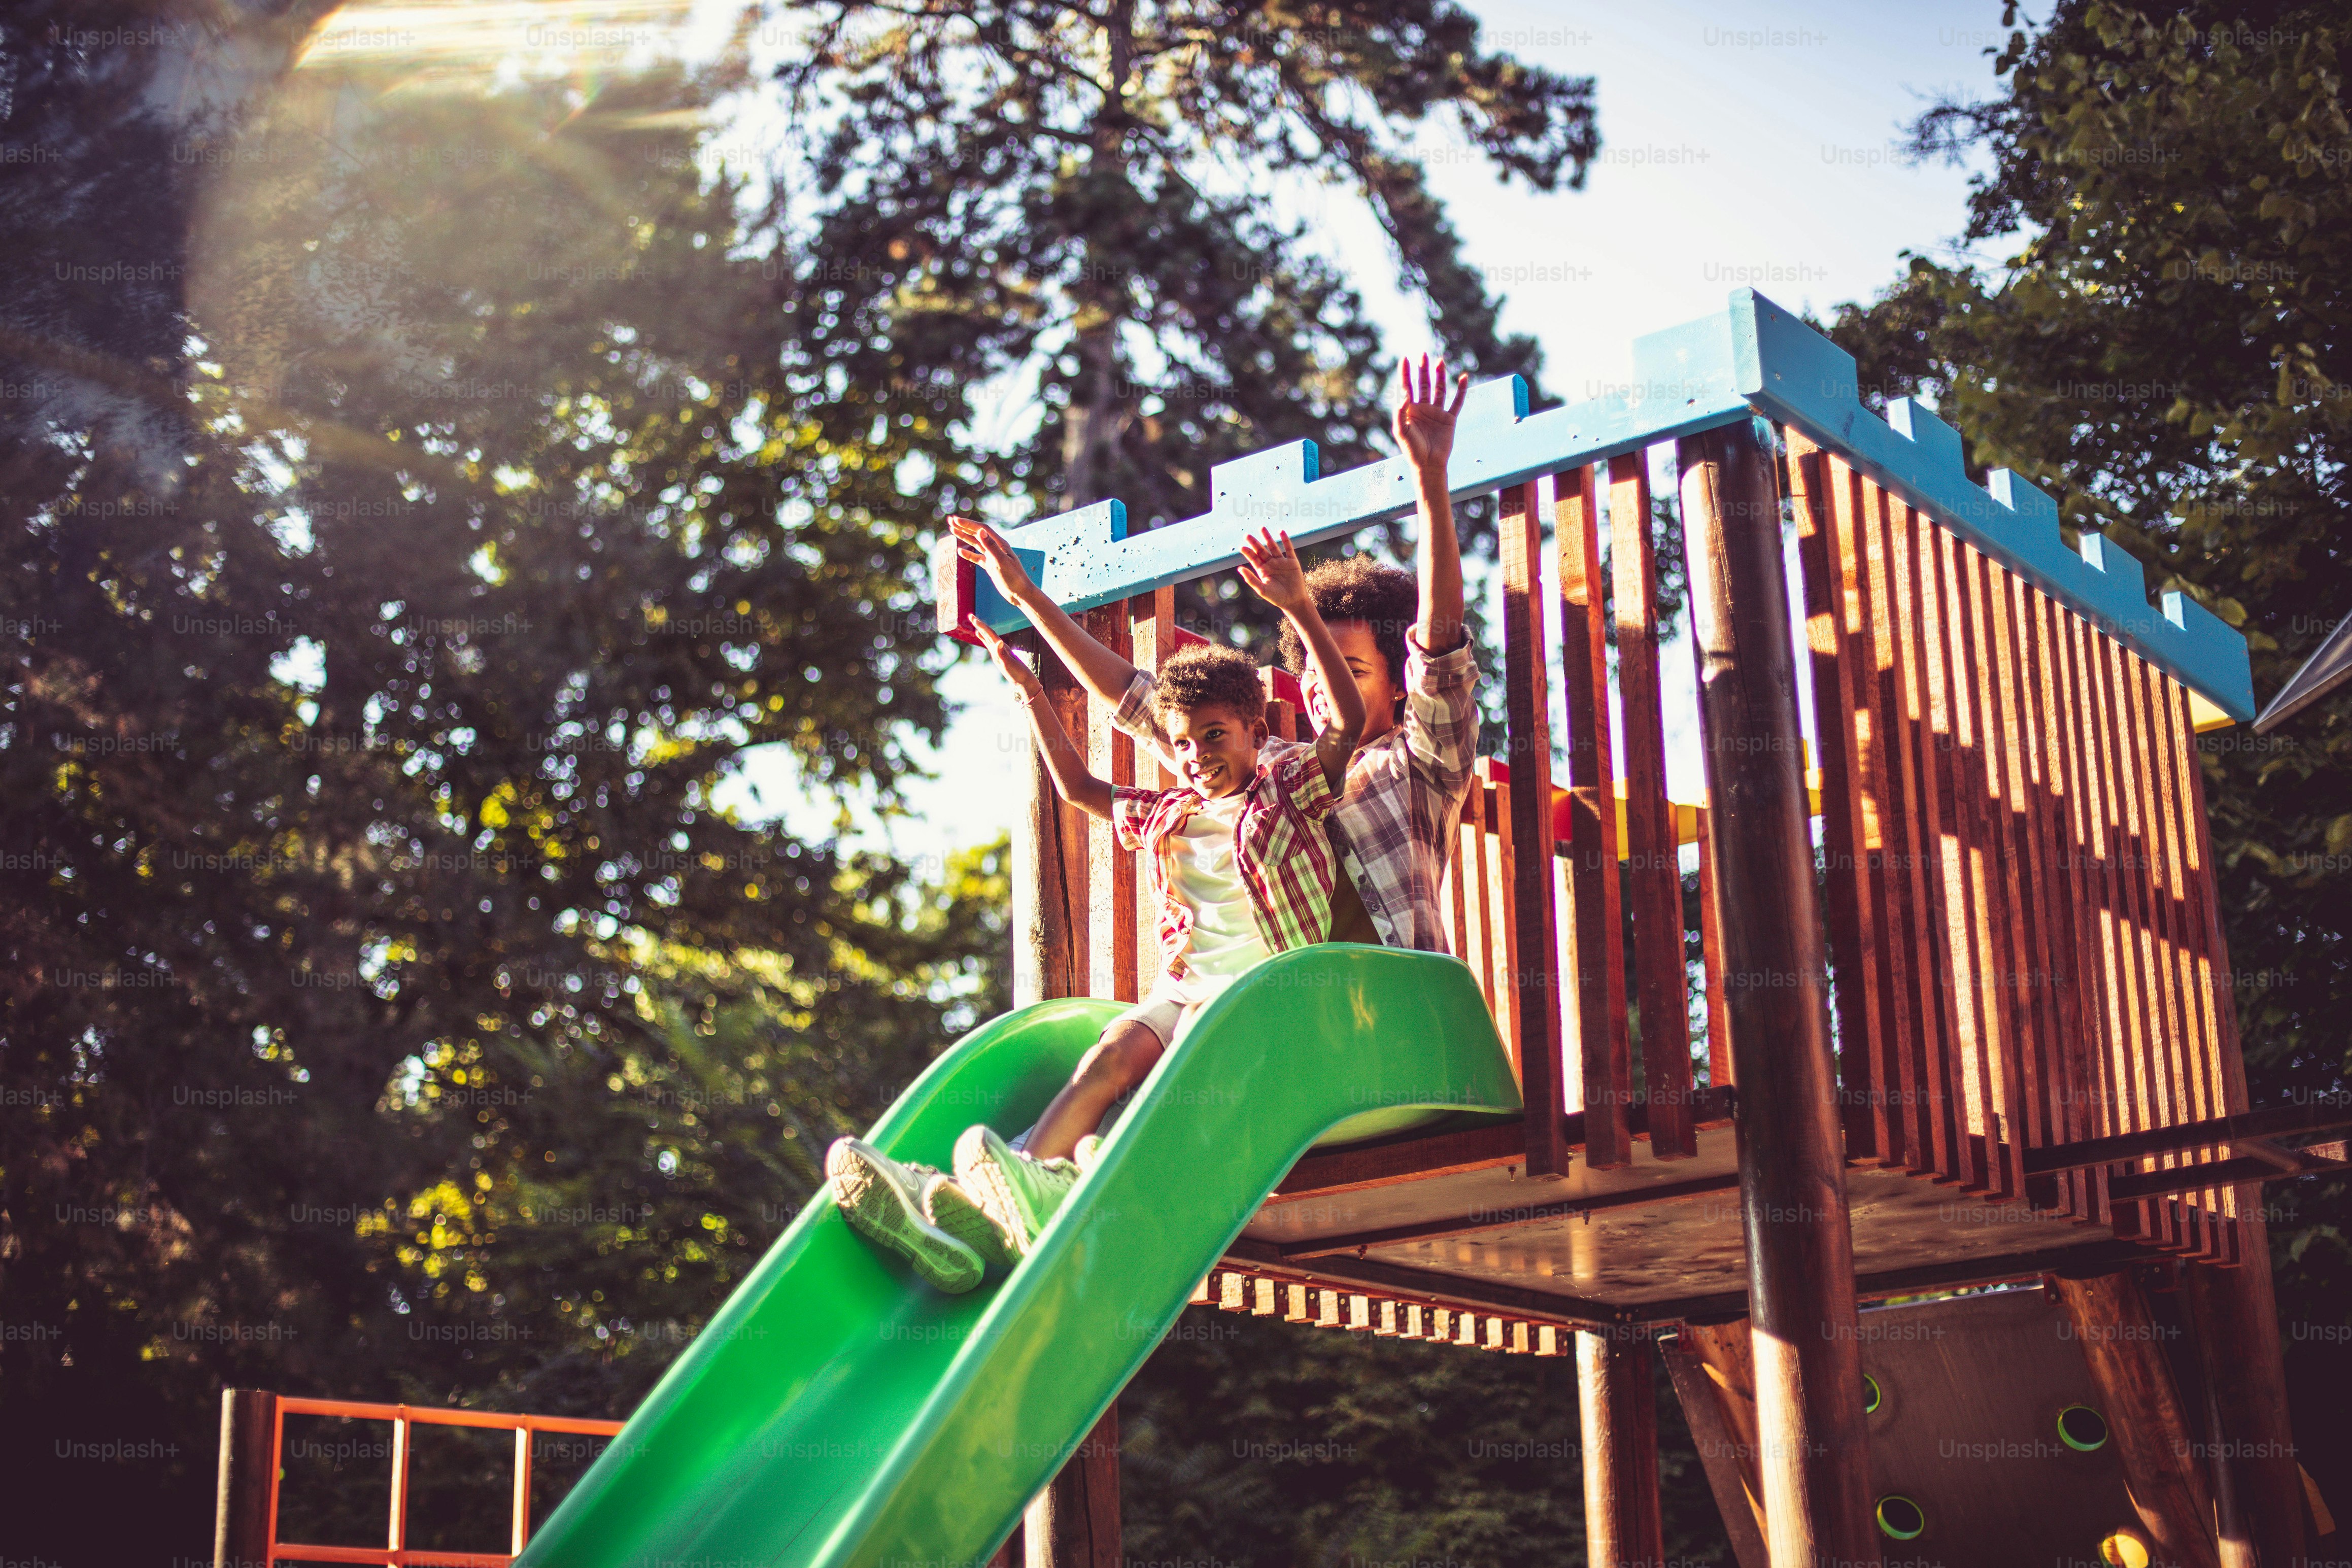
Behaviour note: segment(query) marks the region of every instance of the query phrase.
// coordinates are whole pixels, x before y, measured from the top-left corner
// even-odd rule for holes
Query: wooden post
[[[1550,751],[1541,572],[1542,525],[1535,482],[1506,489],[1497,499],[1503,581],[1511,880],[1510,1010],[1527,1123],[1527,1174],[1531,1177],[1564,1176],[1570,1157],[1562,1123],[1567,1109],[1562,1079],[1560,996],[1555,965]]]
[[[1663,1530],[1658,1473],[1654,1354],[1647,1331],[1614,1329],[1602,1332],[1580,1331],[1576,1334],[1581,1425],[1587,1562],[1593,1568],[1653,1568],[1663,1561]]]
[[[1853,632],[1857,596],[1840,569],[1853,563],[1853,552],[1839,551],[1831,539],[1830,466],[1823,452],[1793,429],[1788,434],[1789,468],[1798,533],[1819,761],[1830,951],[1837,967],[1838,1032],[1845,1059],[1842,1080],[1850,1096],[1858,1087],[1866,1099],[1847,1105],[1850,1152],[1888,1164],[1896,1163],[1894,1124],[1875,1048],[1881,1037],[1875,1006],[1879,941],[1863,890],[1868,878],[1865,818],[1875,801],[1856,799],[1849,770],[1850,723],[1860,682],[1875,672],[1868,653]]]
[[[2236,1505],[2234,1521],[2225,1518],[2219,1545],[2222,1568],[2300,1564],[2305,1561],[2304,1496],[2285,1393],[2265,1223],[2254,1205],[2240,1210],[2244,1260],[2234,1268],[2185,1265],[2190,1320],[2212,1395],[2209,1436],[2220,1474]]]
[[[2196,1568],[2213,1568],[2217,1562],[2210,1523],[2213,1517],[2210,1496],[2193,1460],[2191,1430],[2143,1292],[2128,1272],[2121,1272],[2089,1280],[2058,1279],[2059,1289],[2084,1352],[2118,1453],[2128,1491],[2159,1562]]]
[[[1701,674],[1701,721],[1736,1069],[1741,1205],[1748,1257],[1761,1469],[1774,1568],[1879,1563],[1879,1538],[1872,1520],[1851,1230],[1845,1203],[1843,1142],[1830,1041],[1826,979],[1795,695],[1795,664],[1774,468],[1750,421],[1679,442],[1684,520]]]
[[[2303,1494],[2287,1403],[2266,1222],[2258,1199],[2237,1204],[2236,1229],[2241,1260],[2234,1268],[2190,1268],[2191,1315],[2213,1374],[2215,1417],[2231,1447],[2230,1479],[2261,1568],[2304,1563]],[[2183,837],[2190,842],[2208,892],[2201,900],[2204,944],[2219,994],[2210,999],[2225,1107],[2232,1114],[2247,1110],[2249,1100],[2232,994],[2223,978],[2231,973],[2213,889],[2218,879],[2205,802],[2202,772],[2192,748],[2186,759],[2182,807],[2188,819]],[[2187,732],[2185,692],[2178,723]]]
[[[1095,1426],[1047,1489],[1028,1509],[1023,1526],[1027,1568],[1123,1568],[1118,1480],[1118,1426],[1115,1403]]]
[[[1013,889],[1014,936],[1013,999],[1015,1005],[1087,994],[1089,818],[1059,799],[1024,716],[1016,716],[1018,742],[1024,751],[1030,784],[1029,807],[1014,844]],[[1087,694],[1034,631],[1024,631],[1011,640],[1030,659],[1067,732],[1083,750],[1088,743]]]
[[[1560,565],[1561,661],[1565,736],[1572,828],[1568,883],[1574,977],[1566,1002],[1576,1025],[1588,1166],[1605,1170],[1630,1163],[1631,1060],[1626,1010],[1604,613],[1605,581],[1600,569],[1595,475],[1589,467],[1555,476],[1555,541]]]
[[[1703,805],[1697,810],[1696,825],[1699,889],[1701,940],[1707,1021],[1706,1025],[1709,1087],[1721,1089],[1737,1082],[1731,1048],[1728,1007],[1722,981],[1720,914],[1714,875],[1713,812]]]
[[[1099,961],[1102,981],[1115,984],[1123,966],[1131,985],[1135,961],[1125,965],[1092,935],[1097,915],[1118,928],[1118,913],[1107,905],[1098,910],[1088,886],[1092,820],[1058,799],[1033,740],[1028,750],[1032,800],[1013,848],[1014,1005],[1088,994]],[[1028,1568],[1118,1568],[1119,1546],[1116,1413],[1113,1407],[1026,1511],[1021,1531]],[[1050,701],[1074,742],[1090,757],[1109,755],[1108,744],[1099,746],[1087,692],[1034,632],[1024,632],[1015,644],[1032,658]],[[1125,890],[1106,864],[1102,874],[1112,888]],[[1089,623],[1099,636],[1107,617],[1089,617]]]
[[[1620,693],[1625,756],[1627,848],[1626,897],[1633,910],[1648,1140],[1654,1160],[1679,1159],[1696,1156],[1682,894],[1674,807],[1667,795],[1655,604],[1655,572],[1646,451],[1612,458],[1610,510]]]
[[[275,1466],[276,1394],[268,1391],[223,1389],[217,1468],[214,1568],[268,1568],[271,1488]]]
[[[1111,824],[1087,816],[1089,906],[1086,995],[1107,996],[1130,1005],[1139,1000],[1137,930],[1139,907],[1136,855],[1119,848]],[[1137,773],[1134,741],[1111,724],[1113,707],[1088,697],[1086,700],[1084,738],[1090,769],[1115,786],[1134,785]],[[1132,660],[1134,631],[1128,605],[1117,603],[1082,615],[1081,624],[1099,643]]]

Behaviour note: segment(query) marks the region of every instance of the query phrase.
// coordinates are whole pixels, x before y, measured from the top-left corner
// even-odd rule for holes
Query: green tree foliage
[[[1178,0],[908,7],[830,0],[808,9],[808,53],[785,76],[794,115],[823,126],[800,174],[817,215],[803,226],[808,288],[792,306],[802,374],[898,389],[906,418],[959,420],[983,381],[1034,382],[1041,414],[1034,434],[999,463],[971,460],[962,483],[994,496],[1014,521],[1116,496],[1137,531],[1207,510],[1211,466],[1286,440],[1315,439],[1327,473],[1374,459],[1391,370],[1359,295],[1296,204],[1327,185],[1365,202],[1391,241],[1402,286],[1427,299],[1437,347],[1478,376],[1538,373],[1536,345],[1498,328],[1499,304],[1468,262],[1407,138],[1423,122],[1444,118],[1503,177],[1542,190],[1578,186],[1598,146],[1589,79],[1568,79],[1481,48],[1475,17],[1444,0],[1293,6]],[[1185,607],[1188,620],[1270,628],[1226,581],[1204,585]]]
[[[1120,1404],[1127,1554],[1134,1562],[1339,1564],[1397,1562],[1584,1564],[1580,1423],[1573,1358],[1538,1360],[1318,1330],[1199,1307],[1185,1313]],[[1728,1552],[1694,1445],[1663,1371],[1656,1383],[1667,1562],[1729,1563]]]
[[[699,178],[693,121],[726,82],[655,74],[584,93],[560,80],[485,95],[414,89],[364,70],[250,69],[299,34],[75,8],[12,35],[11,148],[39,190],[17,209],[5,378],[14,388],[0,578],[5,627],[4,1152],[6,1463],[60,1507],[10,1546],[100,1562],[198,1552],[210,1489],[212,1404],[223,1381],[353,1395],[624,1409],[677,1346],[626,1325],[698,1322],[813,1186],[812,1145],[866,1122],[992,993],[1003,889],[995,860],[909,874],[734,820],[711,795],[746,746],[785,746],[819,786],[888,789],[941,715],[914,608],[920,555],[894,471],[922,432],[830,444],[783,384],[778,272],[730,184]],[[152,1511],[96,1507],[123,1487],[157,1499]]]
[[[2057,496],[2070,527],[2102,531],[2151,564],[2151,584],[2187,591],[2247,634],[2258,696],[2273,694],[2352,606],[2346,459],[2352,455],[2352,298],[2342,259],[2352,251],[2352,128],[2344,96],[2345,17],[2341,6],[2203,4],[2144,11],[2105,0],[2066,0],[2045,26],[2015,33],[1996,61],[2008,90],[1987,102],[1938,106],[1915,128],[1918,153],[1977,151],[1990,160],[1972,194],[1967,238],[2015,243],[2015,254],[1990,271],[1914,259],[1907,278],[1875,302],[1840,312],[1834,333],[1861,361],[1864,383],[1882,396],[1924,390],[1969,441],[1973,462],[2015,468]],[[2347,1092],[2344,1019],[2352,1010],[2352,700],[2340,695],[2265,739],[2242,727],[2209,733],[2200,743],[2251,1090],[2256,1103],[2322,1100]],[[2352,1383],[2341,1349],[2352,1275],[2345,1184],[2330,1179],[2268,1188],[2300,1429],[2318,1431]],[[2342,1500],[2352,1497],[2352,1472],[2316,1445],[2305,1461]]]
[[[1481,50],[1469,16],[1448,5],[1225,8],[817,9],[786,87],[793,153],[770,189],[702,173],[698,134],[742,68],[546,77],[312,47],[328,5],[246,9],[31,2],[0,21],[0,279],[1,929],[8,974],[0,1000],[0,1465],[46,1508],[9,1515],[11,1550],[75,1565],[205,1556],[219,1387],[624,1414],[815,1187],[821,1144],[867,1121],[957,1029],[1002,1007],[1002,847],[935,867],[848,857],[718,810],[712,793],[749,746],[784,747],[819,788],[887,793],[944,715],[930,684],[941,654],[918,595],[929,522],[990,500],[1019,516],[1116,492],[1145,524],[1202,510],[1209,464],[1285,438],[1318,438],[1330,468],[1369,458],[1385,371],[1357,296],[1286,201],[1326,178],[1370,205],[1457,363],[1533,374],[1533,345],[1506,335],[1397,128],[1443,114],[1496,167],[1543,190],[1576,183],[1595,146],[1588,89]],[[381,1516],[381,1430],[314,1423],[288,1518],[325,1537],[362,1540]],[[503,1459],[460,1447],[418,1459],[427,1542],[495,1542]],[[987,398],[1034,379],[1045,421],[1007,457],[976,434]]]

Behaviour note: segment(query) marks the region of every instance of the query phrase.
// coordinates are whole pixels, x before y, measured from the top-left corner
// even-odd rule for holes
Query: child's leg
[[[1094,1131],[1116,1099],[1142,1081],[1165,1050],[1164,1042],[1149,1026],[1131,1018],[1116,1021],[1081,1060],[1069,1084],[1049,1104],[1026,1141],[1025,1152],[1038,1160],[1070,1157],[1080,1139]]]

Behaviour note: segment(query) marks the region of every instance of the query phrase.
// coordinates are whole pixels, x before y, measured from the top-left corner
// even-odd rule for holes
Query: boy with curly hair
[[[1456,823],[1472,784],[1479,735],[1478,672],[1465,628],[1463,579],[1446,470],[1468,376],[1448,377],[1445,364],[1402,364],[1402,392],[1391,428],[1414,487],[1418,512],[1417,566],[1412,573],[1361,554],[1321,563],[1306,575],[1307,590],[1340,658],[1308,659],[1307,645],[1288,624],[1281,636],[1285,663],[1301,678],[1309,719],[1321,726],[1332,716],[1329,673],[1345,668],[1360,696],[1366,716],[1341,800],[1323,820],[1324,832],[1343,872],[1334,885],[1333,939],[1439,952],[1449,951],[1439,898]],[[1040,595],[1004,540],[982,524],[958,520],[953,523],[965,557],[986,567],[1004,597],[1021,608],[1093,697],[1116,707],[1113,722],[1167,761],[1168,738],[1154,711],[1156,677],[1106,647]],[[1278,738],[1267,749],[1277,754],[1294,743]]]
[[[1320,615],[1287,535],[1261,534],[1243,542],[1241,575],[1250,589],[1281,611],[1324,693],[1317,740],[1262,757],[1268,737],[1258,668],[1241,650],[1209,644],[1183,648],[1161,666],[1150,697],[1166,759],[1183,784],[1169,791],[1112,785],[1092,773],[1044,694],[1039,678],[983,623],[971,626],[1019,694],[1061,798],[1113,824],[1121,847],[1147,851],[1166,967],[1143,1002],[1110,1023],[1017,1150],[983,1124],[970,1128],[956,1143],[954,1175],[893,1161],[859,1140],[839,1140],[827,1153],[835,1200],[859,1232],[909,1260],[921,1277],[949,1292],[972,1289],[987,1262],[1009,1262],[1024,1254],[1076,1181],[1091,1151],[1082,1147],[1116,1100],[1138,1086],[1202,1008],[1239,976],[1281,950],[1329,940],[1339,864],[1320,826],[1344,791],[1365,711],[1356,683]],[[976,552],[976,544],[958,519],[960,545]]]

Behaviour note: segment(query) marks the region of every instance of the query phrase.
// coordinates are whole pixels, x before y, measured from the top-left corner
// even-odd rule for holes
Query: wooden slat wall
[[[2025,1149],[2177,1124],[2229,1111],[2235,1059],[2187,691],[2139,657],[1800,435],[1789,436],[1823,779],[1823,812],[1849,1134],[1859,1155],[2007,1199],[2020,1197],[2191,1256],[2232,1262],[2240,1255],[2232,1190],[2108,1205],[2104,1171],[2074,1172],[2028,1193],[2021,1168]]]

